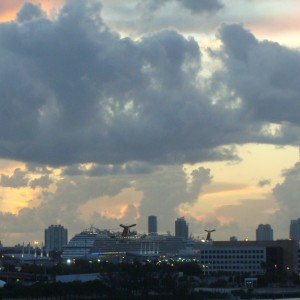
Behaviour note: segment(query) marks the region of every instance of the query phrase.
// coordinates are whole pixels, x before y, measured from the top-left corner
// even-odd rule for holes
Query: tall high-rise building
[[[68,240],[68,231],[61,225],[52,225],[45,229],[45,247],[46,251],[54,251],[54,250],[58,251],[62,251],[63,246],[67,244]]]
[[[188,225],[184,217],[180,217],[182,218],[177,218],[177,220],[175,222],[175,236],[178,237],[182,237],[186,239],[188,239]]]
[[[273,239],[273,230],[269,224],[260,224],[256,230],[256,241],[272,241]]]
[[[296,219],[298,220],[291,220],[290,227],[290,239],[298,241],[300,241],[300,219]]]
[[[148,231],[149,235],[151,233],[155,233],[156,235],[157,231],[157,217],[153,215],[149,216],[148,217]]]

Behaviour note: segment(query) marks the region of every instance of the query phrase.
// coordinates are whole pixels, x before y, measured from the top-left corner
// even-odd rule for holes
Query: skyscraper
[[[290,239],[298,241],[300,241],[300,219],[296,219],[298,220],[291,220],[290,227]]]
[[[149,234],[152,233],[156,234],[157,232],[157,217],[153,215],[152,216],[148,216],[148,232]]]
[[[66,229],[61,225],[52,225],[45,229],[45,247],[46,251],[51,251],[55,250],[58,251],[62,251],[63,246],[67,244],[68,240],[68,234],[67,229]]]
[[[273,230],[269,224],[260,224],[256,230],[256,240],[259,241],[272,241],[273,239]]]
[[[180,217],[182,218],[177,218],[177,220],[175,222],[175,236],[178,237],[182,237],[186,239],[188,239],[188,225],[184,217]]]

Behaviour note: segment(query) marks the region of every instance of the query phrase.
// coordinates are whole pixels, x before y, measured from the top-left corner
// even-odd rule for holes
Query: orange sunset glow
[[[0,22],[8,22],[14,20],[18,11],[19,11],[25,1],[23,0],[3,0],[1,1],[0,18]],[[65,0],[31,0],[33,1],[28,1],[28,2],[40,4],[42,9],[47,12],[51,14],[52,9],[58,9],[63,5],[64,1]]]

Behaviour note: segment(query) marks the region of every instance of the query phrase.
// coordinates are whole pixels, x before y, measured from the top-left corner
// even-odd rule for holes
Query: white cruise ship
[[[74,258],[89,259],[93,259],[100,258],[104,256],[123,256],[127,254],[144,255],[175,255],[186,249],[186,240],[182,238],[169,235],[131,235],[124,237],[120,233],[112,235],[106,230],[102,231],[95,228],[91,228],[80,233],[75,235],[64,248],[62,255],[63,260],[76,259]]]

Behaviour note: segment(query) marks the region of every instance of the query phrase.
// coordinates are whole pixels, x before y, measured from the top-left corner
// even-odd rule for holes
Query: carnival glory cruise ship
[[[175,255],[186,249],[186,240],[183,238],[170,235],[148,235],[130,234],[129,228],[136,225],[135,224],[127,226],[121,224],[120,226],[124,228],[122,233],[112,233],[107,230],[100,230],[94,227],[83,231],[80,233],[75,235],[64,248],[62,255],[64,261],[75,259],[95,259],[103,257],[116,256],[120,257],[128,254],[141,255]]]

